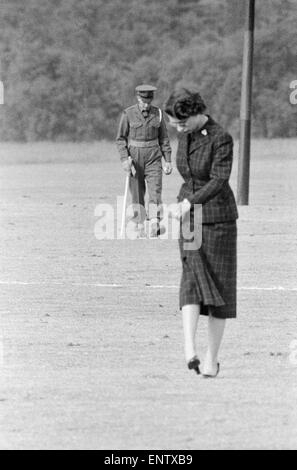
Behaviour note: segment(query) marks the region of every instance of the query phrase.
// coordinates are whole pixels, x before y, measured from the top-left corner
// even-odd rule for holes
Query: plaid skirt
[[[204,315],[211,315],[215,317],[223,319],[236,317],[237,281],[237,225],[235,221],[221,223],[205,224],[202,225],[202,240],[201,247],[197,250],[191,251],[185,250],[184,240],[180,237],[180,249],[183,269],[180,290],[180,308],[186,305],[200,305],[200,313]]]

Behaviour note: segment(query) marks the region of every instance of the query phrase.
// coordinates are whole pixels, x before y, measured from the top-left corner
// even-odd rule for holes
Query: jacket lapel
[[[150,112],[148,118],[147,117],[146,122],[150,122],[152,119],[156,118],[156,113],[154,109],[152,108],[151,107]]]
[[[195,151],[199,148],[208,144],[211,140],[211,128],[215,123],[212,118],[208,116],[209,119],[203,127],[194,133],[192,135],[191,142],[189,148],[189,154],[193,153]]]
[[[179,137],[178,144],[178,154],[186,159],[187,159],[188,151],[188,135],[184,134]]]
[[[138,105],[136,105],[136,109],[135,111],[138,118],[143,122],[145,122],[145,119]]]

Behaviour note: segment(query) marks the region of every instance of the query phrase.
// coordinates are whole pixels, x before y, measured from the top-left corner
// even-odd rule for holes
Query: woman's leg
[[[199,314],[200,314],[200,305],[187,305],[182,308],[183,331],[184,333],[184,342],[185,358],[188,363],[196,354],[196,350],[195,339],[197,330]]]
[[[205,360],[204,365],[203,374],[208,375],[216,375],[217,371],[218,355],[222,340],[224,332],[226,321],[225,319],[216,318],[209,314],[208,325],[208,349]]]

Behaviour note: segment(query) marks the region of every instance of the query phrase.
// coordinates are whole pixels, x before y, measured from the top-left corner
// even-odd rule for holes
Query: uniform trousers
[[[160,221],[162,209],[162,156],[159,146],[143,148],[129,146],[129,152],[134,164],[135,171],[135,175],[130,177],[130,189],[134,214],[134,221],[137,223],[144,223],[145,220],[156,219]],[[146,188],[148,191],[149,198],[148,205],[148,210],[146,210],[145,198]]]

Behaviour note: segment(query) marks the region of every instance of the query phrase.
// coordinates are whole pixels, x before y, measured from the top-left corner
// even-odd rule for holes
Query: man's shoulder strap
[[[124,112],[130,119],[133,118],[133,112],[134,114],[137,108],[137,105],[133,105],[129,107],[124,110]]]
[[[161,108],[155,106],[152,108],[154,108],[159,117],[160,123],[161,123],[163,115],[162,112]]]
[[[162,117],[163,117],[161,108],[158,108],[159,112],[160,124],[162,121]]]
[[[126,112],[132,110],[134,110],[137,106],[138,105],[134,105],[127,107],[124,111]]]

